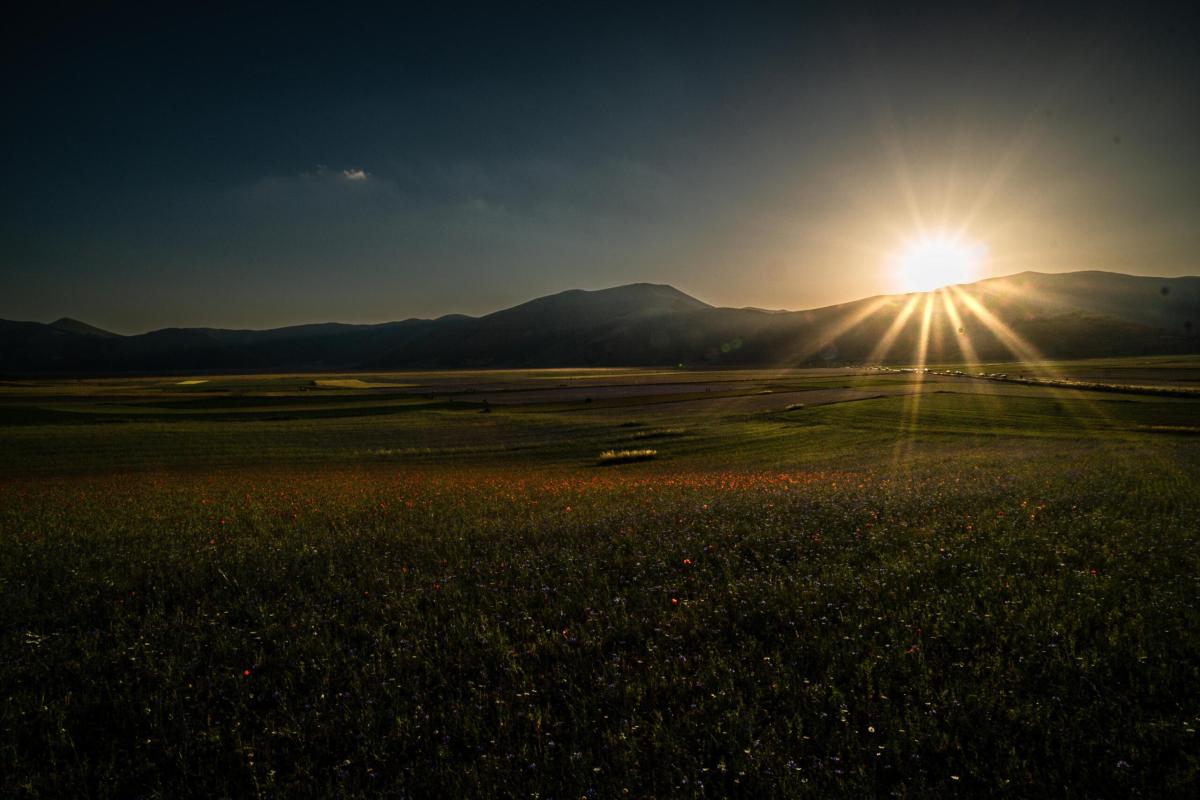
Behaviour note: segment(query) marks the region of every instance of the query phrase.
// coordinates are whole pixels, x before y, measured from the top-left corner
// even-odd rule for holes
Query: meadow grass
[[[1167,399],[990,398],[930,394],[916,407],[901,396],[777,413],[672,419],[669,426],[623,416],[428,409],[374,417],[7,425],[0,462],[0,795],[17,797],[472,796],[1080,797],[1192,796],[1200,771],[1200,548],[1200,450],[1174,427],[1194,427],[1196,405]],[[656,460],[596,469],[594,453],[658,433]]]

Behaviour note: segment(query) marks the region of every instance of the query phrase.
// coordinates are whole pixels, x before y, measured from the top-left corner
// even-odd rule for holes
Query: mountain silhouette
[[[835,306],[794,312],[712,307],[668,285],[640,283],[596,291],[568,290],[479,317],[458,315],[367,325],[324,323],[265,330],[170,328],[124,337],[67,317],[50,324],[0,320],[0,371],[7,375],[48,374],[176,373],[219,370],[243,371],[431,368],[684,365],[693,366],[796,366],[837,363],[943,361],[1097,357],[1200,352],[1200,277],[1158,278],[1092,271],[1052,274],[1028,272],[925,293],[874,297]]]
[[[68,333],[105,338],[110,338],[118,335],[69,317],[63,317],[51,323],[48,326]]]

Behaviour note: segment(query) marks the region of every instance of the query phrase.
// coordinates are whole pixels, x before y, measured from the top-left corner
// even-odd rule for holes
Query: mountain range
[[[791,366],[856,363],[948,362],[1040,357],[1073,358],[1200,352],[1200,277],[1159,278],[1090,271],[1052,274],[1029,272],[923,293],[872,297],[841,305],[796,312],[713,307],[668,285],[641,283],[595,291],[569,290],[479,317],[459,315],[366,325],[327,323],[262,330],[167,328],[137,335],[118,335],[67,317],[48,324],[0,320],[0,375],[58,374],[179,373],[206,371],[364,370],[427,368],[687,365],[692,366]]]

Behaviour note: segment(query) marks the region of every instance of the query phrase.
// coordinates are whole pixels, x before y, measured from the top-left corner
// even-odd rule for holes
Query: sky
[[[1186,4],[654,3],[403,3],[386,12],[356,3],[169,3],[153,14],[133,4],[49,2],[2,26],[5,125],[0,126],[0,318],[45,321],[68,315],[123,334],[170,326],[261,328],[321,321],[374,322],[457,313],[480,314],[569,288],[593,289],[641,281],[668,283],[713,305],[803,309],[902,290],[895,255],[920,236],[954,235],[981,255],[974,277],[1089,268],[1166,277],[1200,273],[1200,15]]]

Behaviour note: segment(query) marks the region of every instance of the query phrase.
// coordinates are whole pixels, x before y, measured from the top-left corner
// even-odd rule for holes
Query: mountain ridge
[[[716,307],[703,302],[667,284],[637,283],[596,290],[569,289],[476,317],[455,314],[372,324],[314,323],[271,329],[165,328],[124,337],[66,316],[50,324],[0,320],[0,374],[45,374],[183,373],[208,370],[254,371],[488,367],[689,365],[792,365],[873,361],[910,362],[924,350],[927,359],[945,361],[1040,356],[1063,358],[1200,351],[1200,277],[1160,278],[1099,271],[1044,273],[1029,271],[926,292],[875,296],[836,305],[800,311]]]

